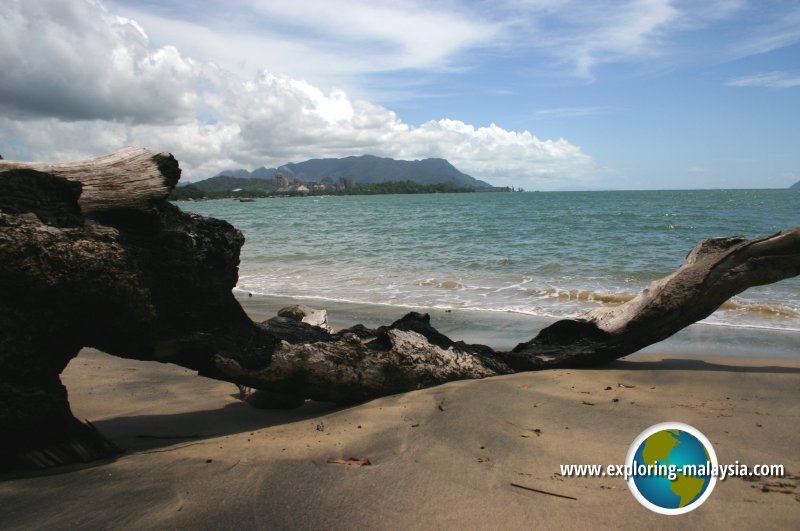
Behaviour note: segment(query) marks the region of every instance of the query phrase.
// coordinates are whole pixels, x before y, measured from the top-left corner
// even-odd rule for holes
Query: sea
[[[766,190],[727,190],[528,192],[267,198],[249,202],[222,200],[178,203],[181,209],[229,221],[246,236],[235,294],[249,312],[268,317],[287,304],[302,303],[327,310],[332,322],[344,327],[360,322],[368,326],[387,324],[409,311],[428,312],[435,327],[454,338],[509,349],[558,319],[577,316],[595,308],[626,302],[653,281],[676,271],[695,244],[703,238],[738,235],[755,238],[800,225],[800,190]],[[709,349],[725,354],[791,356],[800,353],[800,277],[751,289],[731,299],[708,318],[678,334],[666,348],[673,351]]]

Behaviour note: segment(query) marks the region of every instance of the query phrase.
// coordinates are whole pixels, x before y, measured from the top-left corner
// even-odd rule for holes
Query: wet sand
[[[383,305],[335,302],[326,300],[279,297],[249,297],[245,294],[237,291],[236,296],[247,312],[257,321],[265,320],[276,315],[279,309],[294,304],[302,304],[327,310],[330,324],[336,328],[345,328],[360,323],[372,328],[389,324],[411,311],[427,312],[431,317],[431,323],[440,331],[454,340],[484,344],[498,350],[509,350],[519,343],[530,340],[543,328],[555,322],[558,318],[508,312],[497,312],[462,309],[417,308]],[[639,353],[660,355],[666,352],[691,359],[699,359],[716,355],[741,358],[780,358],[797,359],[800,352],[800,331],[790,330],[722,326],[697,323],[682,330],[670,338],[644,349]]]

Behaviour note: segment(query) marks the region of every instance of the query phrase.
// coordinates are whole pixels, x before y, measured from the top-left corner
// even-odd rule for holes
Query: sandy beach
[[[4,479],[0,487],[3,529],[408,529],[650,528],[682,527],[787,529],[800,527],[800,362],[787,359],[689,358],[667,352],[638,354],[598,370],[558,370],[455,383],[347,407],[312,402],[292,411],[257,410],[238,400],[234,384],[199,378],[189,370],[157,363],[122,360],[85,348],[63,374],[75,416],[88,419],[126,451],[117,460]],[[735,476],[719,483],[705,504],[687,515],[669,517],[649,512],[634,499],[622,478],[580,478],[559,476],[559,464],[622,464],[631,441],[649,425],[669,420],[685,422],[702,431],[714,445],[720,463],[784,464],[789,477],[749,481]],[[367,467],[328,462],[352,458],[371,462]],[[514,483],[575,499],[525,490],[510,484]]]

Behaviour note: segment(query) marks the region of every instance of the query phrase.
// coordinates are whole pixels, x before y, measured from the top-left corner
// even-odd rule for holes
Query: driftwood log
[[[428,316],[411,313],[391,325],[372,330],[359,325],[334,334],[288,317],[278,317],[254,324],[233,296],[243,235],[226,222],[183,212],[166,200],[181,172],[173,155],[128,148],[105,157],[73,163],[47,164],[0,161],[0,430],[0,469],[39,468],[112,456],[120,451],[91,426],[74,418],[58,375],[85,345],[119,357],[172,363],[196,370],[199,374],[258,389],[284,404],[310,399],[349,403],[458,380],[558,367],[581,367],[606,363],[663,339],[710,314],[731,296],[753,287],[800,274],[800,227],[751,241],[736,237],[705,240],[697,245],[677,272],[656,282],[631,301],[615,307],[596,310],[579,319],[562,320],[542,330],[536,337],[506,353],[453,341],[431,327]]]

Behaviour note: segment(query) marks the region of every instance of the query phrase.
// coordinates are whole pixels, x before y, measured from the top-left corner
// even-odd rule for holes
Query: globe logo
[[[628,487],[636,499],[647,508],[660,514],[675,515],[691,511],[702,505],[712,492],[716,482],[715,470],[718,464],[715,452],[708,439],[694,427],[679,422],[663,422],[647,428],[636,438],[630,447],[626,459],[627,470],[631,471],[628,481]]]

